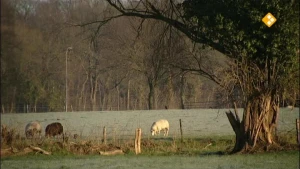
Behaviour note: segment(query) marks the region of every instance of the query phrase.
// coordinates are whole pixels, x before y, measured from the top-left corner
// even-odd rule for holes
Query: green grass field
[[[1,124],[5,124],[9,127],[13,128],[22,135],[24,136],[24,128],[27,123],[33,120],[40,121],[44,128],[47,124],[58,121],[62,123],[66,132],[73,134],[76,133],[82,135],[81,140],[93,140],[94,145],[101,144],[102,133],[102,129],[105,125],[108,130],[108,143],[119,145],[126,150],[124,155],[110,156],[102,156],[98,154],[81,155],[77,155],[67,152],[63,149],[49,147],[50,144],[45,144],[42,148],[54,153],[48,156],[41,154],[31,153],[24,156],[17,156],[1,157],[1,168],[8,169],[20,168],[29,169],[41,169],[45,168],[50,169],[55,168],[59,169],[94,168],[107,168],[114,169],[118,168],[139,169],[149,168],[162,169],[192,169],[196,168],[211,169],[251,169],[255,168],[270,169],[295,169],[299,168],[299,151],[280,151],[263,153],[230,155],[226,154],[234,147],[234,134],[225,114],[226,110],[206,109],[200,110],[165,110],[143,111],[101,112],[72,112],[13,114],[1,114]],[[295,119],[299,117],[299,108],[292,110],[284,108],[280,113],[278,127],[278,133],[282,134],[281,140],[285,142],[292,142],[294,145],[296,141],[295,130]],[[169,119],[170,125],[170,134],[166,139],[161,136],[151,137],[149,130],[152,122],[161,118]],[[141,127],[143,133],[142,154],[135,156],[133,147],[134,133],[137,127]],[[183,134],[184,138],[183,143],[180,141],[179,126],[179,118],[183,123]],[[29,140],[20,140],[17,144],[22,145],[31,144]]]
[[[289,152],[267,153],[260,154],[240,155],[208,155],[206,154],[194,156],[188,156],[176,155],[170,156],[128,155],[121,155],[112,157],[91,155],[85,156],[77,156],[71,155],[67,156],[57,155],[48,156],[40,155],[33,155],[18,157],[12,157],[1,159],[1,168],[6,169],[80,169],[84,168],[95,169],[101,168],[108,169],[151,169],[201,169],[273,169],[299,169],[299,151],[291,151]]]

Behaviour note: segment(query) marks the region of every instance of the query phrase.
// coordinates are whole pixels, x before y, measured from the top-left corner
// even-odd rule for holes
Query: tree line
[[[34,112],[65,111],[67,106],[67,111],[132,110],[140,109],[219,108],[232,107],[232,100],[242,107],[243,94],[241,88],[224,83],[224,79],[235,79],[224,70],[238,66],[221,53],[210,49],[202,43],[196,43],[183,32],[166,23],[155,20],[147,20],[143,18],[121,17],[112,20],[113,16],[118,15],[118,11],[105,0],[72,1],[58,0],[41,1],[31,0],[2,0],[1,6],[1,112]],[[295,105],[297,95],[296,80],[286,85],[292,85],[290,90],[283,90],[280,95],[280,106]],[[165,10],[166,15],[171,15],[172,10]],[[126,5],[137,6],[136,1]],[[224,86],[230,87],[230,90],[225,90]],[[100,20],[101,24],[92,24]],[[167,5],[159,4],[167,9]]]
[[[203,46],[194,43],[180,32],[167,24],[152,20],[145,20],[138,18],[119,18],[102,25],[83,24],[109,18],[118,12],[105,1],[90,0],[86,1],[76,0],[72,1],[58,0],[41,1],[31,0],[2,0],[1,5],[1,112],[36,112],[65,111],[67,106],[68,111],[130,110],[143,109],[160,109],[197,108],[228,107],[229,99],[216,84],[199,75],[199,73],[189,71],[198,67],[202,67],[212,72],[221,71],[220,67],[226,67],[224,58],[221,53],[203,48]]]

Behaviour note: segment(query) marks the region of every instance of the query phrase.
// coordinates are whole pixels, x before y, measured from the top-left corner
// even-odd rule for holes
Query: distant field
[[[1,124],[5,124],[16,129],[24,137],[24,129],[27,123],[34,120],[40,121],[44,129],[49,124],[53,122],[61,122],[68,133],[72,134],[76,133],[82,136],[99,138],[102,137],[102,130],[105,125],[107,129],[108,137],[112,137],[113,135],[119,138],[124,138],[133,136],[136,128],[141,126],[144,139],[145,137],[150,137],[150,127],[155,120],[162,119],[167,119],[170,124],[170,136],[175,137],[179,136],[179,119],[182,119],[183,133],[185,137],[199,137],[211,135],[217,136],[230,135],[234,135],[234,133],[225,114],[226,109],[192,109],[188,110],[160,110],[124,111],[110,111],[88,112],[60,112],[38,113],[1,114]],[[299,117],[299,107],[293,110],[286,108],[282,108],[279,117],[278,132],[291,132],[295,131],[295,119]],[[240,109],[238,113],[243,113]],[[44,135],[44,130],[42,134]]]

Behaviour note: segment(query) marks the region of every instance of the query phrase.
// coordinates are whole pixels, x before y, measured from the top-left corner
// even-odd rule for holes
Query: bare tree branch
[[[183,33],[188,37],[195,42],[200,43],[202,43],[210,46],[214,49],[217,50],[222,53],[227,54],[229,53],[222,45],[210,39],[209,39],[200,31],[194,27],[189,27],[186,20],[184,19],[182,14],[180,11],[179,7],[175,4],[173,0],[170,0],[171,9],[174,13],[176,16],[176,18],[173,18],[173,16],[169,16],[164,14],[161,10],[154,6],[150,1],[146,0],[139,1],[137,5],[133,8],[125,8],[123,4],[124,3],[119,0],[106,0],[111,6],[119,12],[122,13],[115,16],[111,16],[110,18],[103,20],[99,20],[91,22],[80,24],[76,26],[84,26],[92,24],[103,23],[103,24],[113,19],[118,18],[122,16],[128,16],[137,17],[145,19],[154,19],[162,21],[174,27]],[[139,4],[143,4],[143,8],[141,10],[137,8],[141,5]]]

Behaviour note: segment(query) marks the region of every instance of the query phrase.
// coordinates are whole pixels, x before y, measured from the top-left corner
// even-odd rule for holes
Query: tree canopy
[[[249,91],[253,94],[252,88],[257,88],[259,93],[263,91],[260,85],[267,85],[270,90],[274,89],[283,91],[288,85],[287,81],[297,81],[299,66],[299,7],[296,2],[289,2],[276,0],[268,1],[239,1],[235,0],[227,1],[212,1],[214,2],[186,0],[183,4],[183,8],[185,12],[184,17],[188,20],[192,20],[188,27],[196,32],[201,32],[198,36],[204,36],[212,41],[216,44],[222,47],[221,52],[227,56],[251,67],[253,70],[247,72],[252,74],[252,79],[247,84],[255,84],[251,87],[241,86],[242,90],[246,92]],[[265,25],[261,20],[269,11],[277,18],[277,22],[270,28]]]

